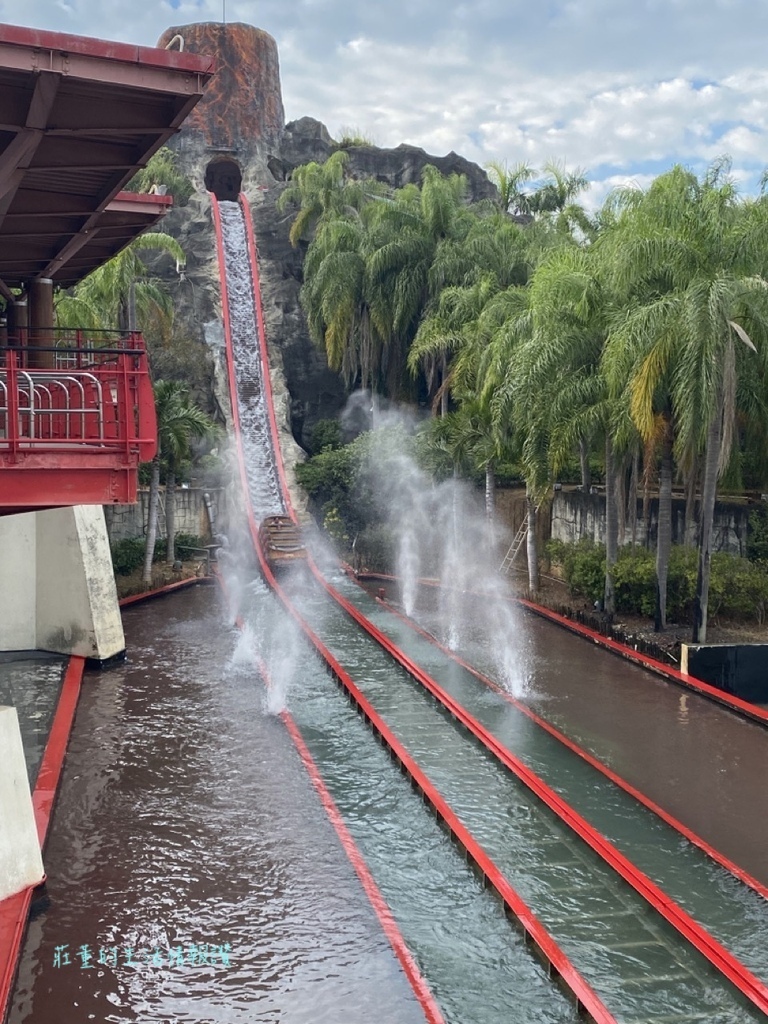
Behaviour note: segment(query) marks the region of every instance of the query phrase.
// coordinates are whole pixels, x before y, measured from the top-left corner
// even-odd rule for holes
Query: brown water
[[[519,660],[524,702],[764,884],[768,883],[768,729],[736,715],[713,702],[666,681],[533,614],[517,614],[515,633],[509,640]],[[482,617],[468,600],[459,651],[475,666],[494,676],[495,653]],[[435,615],[436,596],[422,589],[420,616],[428,628],[439,634],[441,625]]]
[[[768,730],[600,649],[533,615],[524,618],[531,659],[531,706],[693,830],[764,883],[768,885],[768,789],[765,783],[768,766]]]
[[[10,1020],[11,1024],[79,1024],[83,1022],[358,1022],[363,1020],[410,1023],[424,1018],[308,780],[282,722],[263,711],[263,686],[256,678],[233,685],[230,659],[237,638],[223,620],[215,589],[203,588],[127,611],[125,621],[130,661],[111,672],[87,674],[66,763],[62,788],[45,858],[51,907],[30,923]]]

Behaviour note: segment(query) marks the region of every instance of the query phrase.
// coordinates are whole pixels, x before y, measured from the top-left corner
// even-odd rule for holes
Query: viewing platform
[[[4,486],[0,492],[0,515],[87,503],[99,504],[135,502],[139,463],[151,460],[156,452],[156,423],[154,401],[144,341],[139,332],[118,332],[53,329],[35,332],[33,340],[27,330],[9,335],[7,346],[0,346],[0,470]]]

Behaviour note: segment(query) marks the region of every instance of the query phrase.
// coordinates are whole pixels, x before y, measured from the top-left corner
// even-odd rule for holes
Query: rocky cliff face
[[[295,441],[306,447],[312,427],[320,419],[336,416],[348,397],[340,376],[329,369],[324,356],[311,342],[298,298],[302,280],[302,253],[292,248],[287,237],[292,215],[277,212],[276,202],[293,168],[310,161],[323,162],[335,149],[325,125],[307,116],[284,126],[276,43],[268,34],[246,25],[208,23],[168,28],[158,45],[166,46],[176,34],[184,39],[185,49],[214,56],[219,68],[205,96],[172,144],[179,157],[179,168],[190,177],[198,190],[186,207],[174,210],[166,220],[165,229],[179,239],[188,257],[183,279],[159,261],[156,268],[168,281],[176,301],[181,330],[198,344],[207,346],[213,365],[213,391],[224,414],[227,406],[220,352],[222,335],[217,258],[207,188],[216,190],[222,198],[233,198],[241,188],[251,203],[259,252],[262,293],[276,399],[280,409],[287,450]],[[349,148],[349,172],[358,177],[371,176],[396,188],[419,180],[425,164],[432,163],[445,173],[465,173],[473,200],[494,196],[495,190],[482,169],[454,153],[437,158],[416,147],[403,145],[391,150],[365,146]],[[283,451],[288,467],[296,461],[298,450]]]

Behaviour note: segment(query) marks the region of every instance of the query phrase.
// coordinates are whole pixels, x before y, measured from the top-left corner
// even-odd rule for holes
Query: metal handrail
[[[35,349],[13,345],[0,347],[0,470],[27,468],[31,470],[74,468],[73,453],[78,452],[103,455],[113,461],[108,464],[121,473],[142,461],[149,461],[156,453],[156,423],[153,395],[146,354],[140,333],[126,338],[127,347],[105,349],[82,344],[79,349],[49,347],[48,352],[64,354],[70,364],[66,367],[35,366]]]

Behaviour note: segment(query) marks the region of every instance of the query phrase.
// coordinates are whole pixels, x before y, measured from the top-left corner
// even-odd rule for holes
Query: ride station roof
[[[122,192],[123,186],[176,131],[199,99],[214,70],[213,59],[197,54],[132,45],[0,24],[0,291],[8,297],[11,287],[22,287],[35,278],[49,278],[62,287],[72,285],[116,253],[164,214],[172,198]]]

